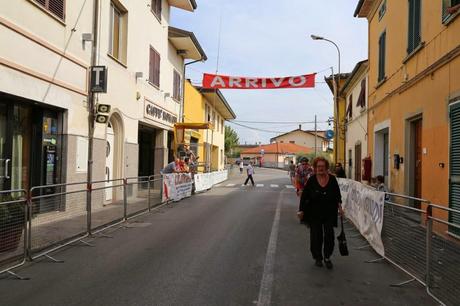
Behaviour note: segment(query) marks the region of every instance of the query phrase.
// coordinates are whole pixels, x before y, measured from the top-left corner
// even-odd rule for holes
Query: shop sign
[[[151,120],[170,126],[174,125],[177,121],[177,116],[171,113],[157,105],[147,100],[145,100],[144,111],[144,117]]]

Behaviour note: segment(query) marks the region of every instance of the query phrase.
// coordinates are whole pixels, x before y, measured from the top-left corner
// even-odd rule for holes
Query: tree
[[[239,138],[236,132],[229,126],[225,126],[225,151],[226,155],[233,154],[234,148],[238,146],[239,142]]]

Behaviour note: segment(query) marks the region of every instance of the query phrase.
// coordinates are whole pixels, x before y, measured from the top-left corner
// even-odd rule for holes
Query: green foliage
[[[231,155],[231,156],[235,155],[234,150],[235,152],[234,148],[238,146],[239,142],[239,138],[236,132],[229,126],[225,126],[225,152],[227,156]]]

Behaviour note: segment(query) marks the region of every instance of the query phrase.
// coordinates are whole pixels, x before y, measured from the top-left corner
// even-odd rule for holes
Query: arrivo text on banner
[[[203,88],[210,89],[272,89],[295,88],[311,88],[315,87],[315,73],[297,76],[285,77],[260,78],[254,77],[239,77],[209,74],[205,73],[203,77]]]

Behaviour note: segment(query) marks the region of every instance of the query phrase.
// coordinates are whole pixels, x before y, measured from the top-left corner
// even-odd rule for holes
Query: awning
[[[207,56],[202,48],[193,32],[186,31],[178,28],[173,27],[169,27],[168,35],[170,43],[177,49],[177,54],[181,55],[185,59],[200,60],[207,61]]]
[[[169,0],[169,4],[174,7],[178,8],[192,12],[197,8],[197,5],[195,0]]]

